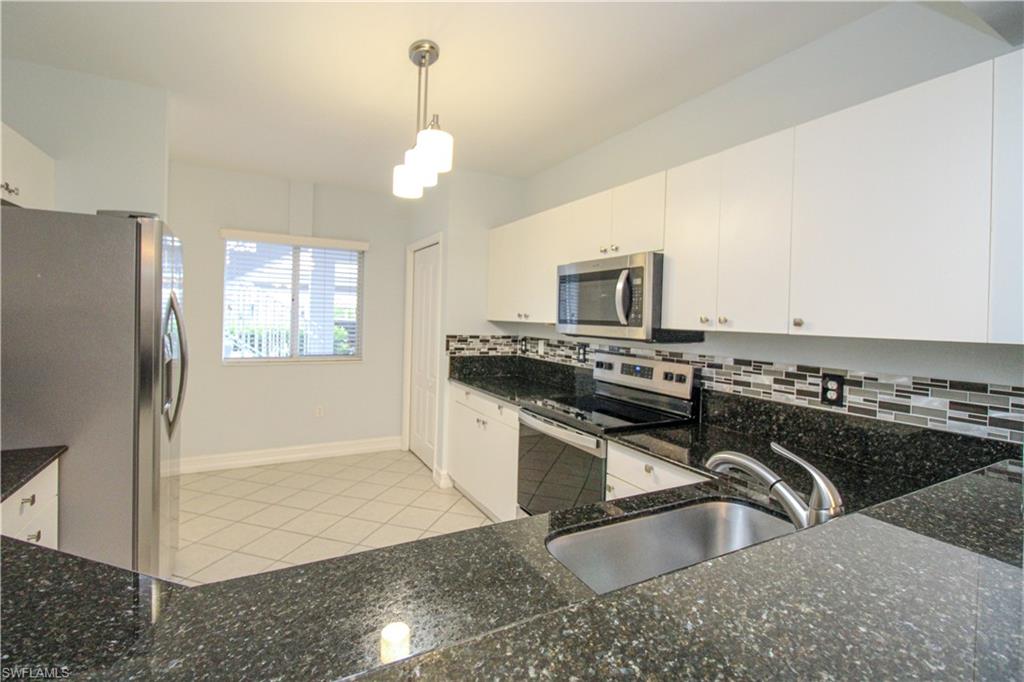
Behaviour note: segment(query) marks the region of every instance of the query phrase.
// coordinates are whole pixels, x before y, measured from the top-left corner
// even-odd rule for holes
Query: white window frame
[[[363,254],[358,280],[357,317],[359,321],[359,342],[357,356],[298,356],[296,346],[298,342],[297,328],[299,308],[293,297],[291,311],[291,349],[292,355],[288,357],[262,358],[223,358],[224,327],[224,256],[221,257],[221,282],[219,346],[218,354],[224,366],[242,366],[279,364],[358,363],[364,361],[365,347],[365,273],[366,261],[365,254],[369,249],[369,242],[294,235],[229,228],[222,228],[219,234],[226,247],[227,241],[245,241],[288,245],[294,248],[303,247],[357,251]],[[300,271],[297,262],[293,261],[292,276],[294,298]]]

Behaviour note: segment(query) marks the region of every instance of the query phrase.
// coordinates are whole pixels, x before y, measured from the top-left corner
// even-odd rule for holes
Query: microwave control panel
[[[595,357],[594,376],[595,380],[621,385],[689,400],[695,390],[695,369],[689,365],[652,359],[602,353],[596,353]]]
[[[643,289],[644,268],[630,268],[630,294],[631,298],[630,307],[628,318],[628,326],[633,327],[642,327],[644,323],[643,317],[644,301]]]

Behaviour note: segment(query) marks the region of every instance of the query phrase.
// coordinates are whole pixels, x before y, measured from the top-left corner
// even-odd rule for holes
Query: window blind
[[[223,358],[232,360],[330,357],[361,358],[361,342],[363,251],[227,238],[225,244]]]

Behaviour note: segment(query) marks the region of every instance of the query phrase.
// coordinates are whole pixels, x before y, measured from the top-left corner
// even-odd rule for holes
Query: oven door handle
[[[559,441],[585,451],[594,456],[603,459],[605,455],[602,440],[591,435],[583,433],[531,413],[521,411],[519,417],[520,423]]]
[[[628,317],[629,313],[628,308],[631,307],[631,301],[627,302],[626,298],[631,295],[631,290],[628,284],[630,274],[628,269],[624,269],[620,274],[616,284],[615,294],[616,314],[621,325],[628,326],[629,321]]]

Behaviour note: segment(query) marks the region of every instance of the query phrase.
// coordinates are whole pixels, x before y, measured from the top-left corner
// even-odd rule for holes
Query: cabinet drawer
[[[59,497],[53,497],[40,509],[15,533],[4,533],[17,539],[30,542],[54,549],[58,549],[58,511]]]
[[[452,384],[451,387],[455,401],[477,412],[482,416],[518,429],[518,411],[515,407],[495,399],[484,396],[477,392],[460,385]]]
[[[607,470],[609,477],[614,477],[639,488],[643,491],[651,491],[699,483],[708,479],[689,470],[614,443],[608,443]]]
[[[612,475],[606,476],[606,500],[612,500],[641,494],[647,491],[632,485]]]
[[[1,522],[4,534],[11,535],[18,531],[33,518],[58,495],[58,461],[55,461],[13,493],[5,500],[0,508]]]

